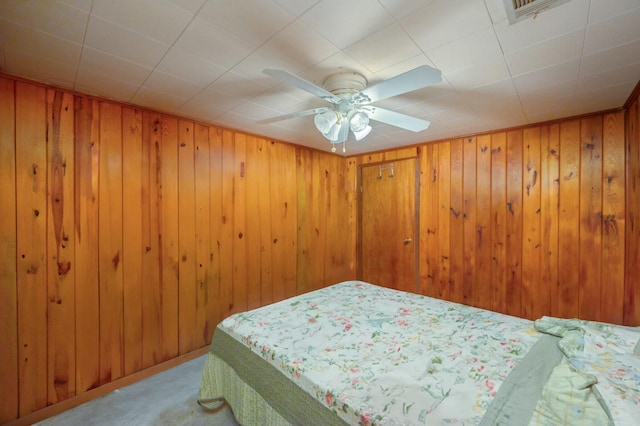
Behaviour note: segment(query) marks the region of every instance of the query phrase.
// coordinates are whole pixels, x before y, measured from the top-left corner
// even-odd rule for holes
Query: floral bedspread
[[[585,385],[593,385],[597,391],[597,397],[615,425],[637,425],[640,413],[640,327],[627,327],[604,323],[574,319],[564,319],[549,317],[544,317],[534,322],[535,327],[540,331],[562,337],[558,345],[573,369],[582,375]]]
[[[508,374],[540,337],[530,321],[418,295],[388,289],[357,281],[349,281],[247,312],[232,315],[221,323],[220,327],[276,367],[350,424],[373,425],[452,424],[477,424]]]

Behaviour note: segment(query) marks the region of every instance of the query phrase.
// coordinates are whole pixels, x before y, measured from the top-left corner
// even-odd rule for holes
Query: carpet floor
[[[38,423],[38,425],[63,425],[67,426],[84,425],[199,425],[232,426],[238,425],[228,407],[216,413],[209,412],[201,408],[196,402],[200,383],[200,379],[206,355],[195,359],[131,385],[116,390],[108,394]]]

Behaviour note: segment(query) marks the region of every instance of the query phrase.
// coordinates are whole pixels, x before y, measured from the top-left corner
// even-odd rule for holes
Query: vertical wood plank
[[[123,236],[122,173],[122,108],[115,104],[100,102],[100,143],[99,192],[99,252],[100,330],[100,383],[105,384],[123,376],[124,372],[124,338],[122,258],[123,254],[122,243]]]
[[[99,284],[99,266],[97,253],[99,252],[98,228],[99,222],[99,186],[100,135],[99,126],[100,120],[99,103],[76,95],[75,100],[75,231],[75,279],[76,317],[75,321],[76,337],[76,387],[78,393],[95,388],[100,384],[100,338],[99,331],[100,323]]]
[[[542,214],[541,223],[541,282],[546,284],[549,294],[548,299],[549,303],[547,315],[556,316],[554,310],[556,306],[553,301],[560,298],[558,273],[558,236],[559,214],[559,187],[560,177],[559,173],[560,139],[560,127],[558,123],[541,128],[541,210]]]
[[[143,323],[142,311],[143,289],[149,278],[142,271],[143,231],[147,223],[143,218],[142,198],[148,190],[148,181],[143,186],[143,147],[142,112],[131,108],[124,108],[122,112],[122,135],[123,139],[122,150],[123,192],[123,210],[126,214],[126,219],[123,223],[123,269],[124,345],[124,375],[128,375],[142,369],[143,335],[142,329]],[[144,291],[144,297],[150,297],[149,291]]]
[[[250,309],[260,306],[262,295],[262,282],[261,278],[262,266],[262,254],[264,254],[261,246],[262,236],[262,232],[269,232],[263,224],[261,217],[264,213],[261,210],[259,188],[259,181],[269,179],[268,175],[261,175],[260,170],[259,139],[254,136],[248,136],[246,146],[246,163],[244,168],[244,172],[246,177],[246,232],[245,238],[246,244],[246,257],[248,261],[246,266],[247,288],[247,307]]]
[[[561,123],[560,130],[561,149],[560,154],[560,175],[559,208],[560,214],[558,239],[559,269],[559,278],[560,290],[557,298],[552,301],[552,310],[557,316],[567,318],[577,317],[579,315],[578,302],[580,284],[579,276],[576,272],[579,262],[580,198],[580,123],[578,119]]]
[[[508,309],[508,295],[506,253],[506,216],[507,212],[506,185],[506,163],[507,153],[506,132],[492,134],[491,141],[491,244],[492,250],[491,281],[491,309],[499,312],[506,313]]]
[[[19,412],[21,416],[46,406],[47,402],[47,275],[46,266],[47,252],[46,247],[47,197],[46,90],[40,87],[16,81],[16,124],[15,128],[16,142],[16,202],[17,224],[17,301],[19,376]]]
[[[522,238],[523,230],[522,217],[523,159],[523,139],[522,130],[515,130],[507,133],[507,188],[506,240],[507,288],[507,314],[521,316],[522,272]]]
[[[220,292],[221,316],[225,317],[236,311],[234,304],[236,298],[233,283],[233,261],[234,253],[233,249],[234,239],[234,204],[235,166],[235,152],[234,133],[227,130],[222,130],[222,197],[220,217],[221,225],[220,246],[221,252],[220,263],[221,267],[220,274]]]
[[[158,237],[161,252],[160,257],[160,293],[162,297],[160,320],[162,337],[162,344],[161,359],[165,360],[173,358],[179,354],[179,269],[180,260],[179,239],[179,183],[179,128],[177,119],[162,116],[160,124],[154,123],[154,132],[160,126],[162,135],[159,147],[160,167],[160,190],[158,195],[160,230]]]
[[[438,205],[439,209],[438,218],[438,232],[437,236],[438,252],[438,267],[437,298],[450,299],[450,247],[451,197],[451,147],[449,142],[439,144],[438,155],[438,168],[439,172],[438,187]]]
[[[279,174],[273,175],[270,174],[270,153],[272,145],[269,141],[263,138],[257,138],[257,161],[254,169],[258,179],[256,183],[258,191],[257,198],[257,215],[260,228],[260,239],[259,243],[260,251],[260,283],[261,285],[259,293],[261,297],[260,300],[255,300],[261,305],[265,305],[273,302],[272,259],[271,210],[271,197],[270,192],[272,180],[280,180]]]
[[[423,154],[420,158],[420,185],[421,189],[420,196],[421,203],[420,214],[420,249],[419,264],[420,278],[419,293],[433,297],[437,295],[437,286],[439,281],[438,270],[438,210],[438,144],[428,144],[422,152]]]
[[[162,131],[162,118],[159,114],[146,112],[141,116],[142,122],[137,125],[141,127],[142,137],[141,146],[142,150],[141,165],[141,185],[139,194],[141,205],[141,239],[139,249],[141,257],[141,270],[143,278],[138,285],[141,297],[138,303],[140,307],[141,331],[141,357],[142,367],[146,368],[163,361],[163,329],[162,324],[163,318],[163,299],[167,296],[162,293],[162,268],[161,215],[160,211],[161,205],[162,179],[160,173],[162,169],[161,157]]]
[[[221,260],[222,254],[221,243],[221,236],[222,186],[222,130],[211,126],[209,129],[210,156],[209,163],[210,164],[209,183],[210,192],[209,196],[211,209],[210,230],[211,249],[213,258],[211,263],[212,273],[210,280],[208,312],[208,317],[211,325],[210,330],[210,335],[207,336],[207,342],[210,343],[216,326],[221,320],[220,282]]]
[[[350,222],[350,208],[348,196],[349,183],[347,179],[345,158],[325,153],[320,161],[325,164],[326,168],[325,172],[328,210],[326,217],[326,230],[327,228],[325,255],[324,286],[330,285],[349,279],[354,254],[349,250],[348,233]],[[411,284],[411,289],[415,292],[415,277]]]
[[[0,295],[0,322],[3,326],[0,330],[0,347],[4,348],[0,353],[0,389],[13,389],[13,392],[4,392],[0,402],[0,423],[6,423],[18,417],[18,397],[19,393],[18,366],[17,281],[17,273],[16,266],[17,262],[16,185],[15,103],[15,84],[13,80],[0,77],[0,179],[3,183],[0,187],[0,197],[4,206],[3,219],[0,223]]]
[[[579,239],[580,249],[579,265],[580,275],[579,312],[581,319],[600,320],[600,291],[602,268],[602,137],[603,124],[601,116],[581,119],[580,196],[580,235]]]
[[[490,214],[491,208],[491,135],[483,135],[477,137],[477,190],[476,199],[477,211],[476,215],[477,239],[476,243],[477,249],[476,259],[478,295],[478,305],[482,308],[487,309],[491,309],[491,220]]]
[[[248,261],[247,256],[246,227],[247,223],[246,219],[247,215],[246,202],[246,165],[247,135],[240,133],[236,133],[234,143],[234,158],[235,162],[233,175],[234,179],[233,196],[233,243],[232,247],[233,253],[233,303],[235,312],[246,310],[248,305],[248,295],[249,289],[247,271]]]
[[[197,348],[196,339],[196,243],[195,235],[196,231],[195,179],[194,154],[194,122],[179,119],[178,126],[179,147],[178,152],[178,201],[179,205],[178,212],[179,217],[178,234],[178,241],[180,257],[179,266],[179,289],[178,298],[179,302],[178,319],[179,353],[183,354]]]
[[[627,112],[626,143],[626,169],[627,167],[625,190],[626,201],[625,254],[625,282],[624,305],[624,324],[640,326],[640,283],[637,278],[640,274],[640,206],[640,168],[640,98],[636,98]]]
[[[297,268],[295,260],[298,252],[297,235],[297,190],[296,147],[270,141],[271,145],[269,172],[270,176],[279,176],[270,181],[271,213],[271,229],[273,246],[271,251],[272,255],[273,299],[277,301],[296,295]]]
[[[522,200],[523,222],[522,255],[522,310],[521,315],[529,319],[536,319],[548,313],[549,309],[549,296],[548,283],[542,282],[540,277],[541,267],[541,199],[541,170],[540,158],[541,132],[539,127],[532,127],[523,130],[523,173]]]
[[[47,244],[48,250],[47,278],[48,290],[47,329],[48,387],[48,404],[53,404],[75,395],[75,320],[74,239],[72,235],[74,228],[74,166],[74,102],[72,94],[50,89],[47,93],[48,159],[48,169],[49,173],[48,188],[49,196]]]
[[[450,182],[451,180],[450,197],[450,291],[449,297],[452,302],[463,303],[464,260],[464,206],[463,183],[464,170],[463,155],[464,141],[461,139],[451,140]]]
[[[479,302],[479,292],[476,286],[476,272],[477,234],[476,218],[477,208],[476,198],[477,188],[477,168],[476,164],[477,152],[477,141],[475,137],[471,138],[464,138],[463,150],[464,160],[463,192],[464,200],[464,269],[463,300],[465,304],[472,306],[478,306]]]
[[[601,305],[601,321],[610,322],[619,324],[623,323],[624,297],[624,250],[625,224],[624,179],[624,112],[611,113],[604,116],[603,153],[602,177],[603,181],[602,189],[603,193],[602,204],[603,227],[602,236],[602,272],[600,297]]]
[[[209,130],[207,126],[200,124],[195,124],[195,203],[196,225],[195,229],[196,247],[196,281],[195,306],[196,322],[194,330],[196,347],[206,346],[215,324],[210,324],[208,316],[209,311],[208,304],[213,302],[210,292],[212,285],[212,253],[210,236],[211,232],[210,225],[211,212],[210,195],[210,159]]]
[[[298,294],[324,287],[324,256],[319,256],[318,252],[324,254],[326,242],[325,218],[320,212],[321,206],[325,206],[326,200],[326,194],[324,190],[324,179],[318,159],[318,153],[300,148],[297,152],[298,212],[298,271],[297,290]]]

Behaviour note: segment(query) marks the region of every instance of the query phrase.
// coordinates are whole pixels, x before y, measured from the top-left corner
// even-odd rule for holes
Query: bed
[[[232,315],[221,322],[216,329],[203,369],[198,402],[203,408],[215,411],[228,404],[242,425],[305,425],[540,424],[635,424],[634,419],[640,418],[640,329],[593,322],[545,317],[532,321],[357,281],[347,281],[253,310]]]

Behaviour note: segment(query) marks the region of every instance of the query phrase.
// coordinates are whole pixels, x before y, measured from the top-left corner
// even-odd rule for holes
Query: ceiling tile
[[[171,45],[182,32],[194,16],[174,4],[164,0],[94,0],[92,11],[93,15],[132,32],[157,41],[166,45]],[[162,21],[162,25],[157,24]]]
[[[508,69],[502,57],[496,58],[487,58],[488,61],[476,63],[466,68],[456,71],[447,74],[446,78],[453,87],[459,90],[465,90],[484,85],[500,81],[510,77]]]
[[[303,14],[312,7],[320,1],[318,0],[275,0],[278,4],[293,14],[297,17],[301,16]]]
[[[163,112],[174,112],[182,105],[187,102],[188,98],[180,97],[165,91],[160,91],[147,87],[141,87],[131,99],[131,102],[137,105],[145,106]]]
[[[492,25],[491,21],[484,4],[481,0],[466,1],[462,2],[458,1],[454,2],[447,0],[438,0],[400,20],[402,26],[424,52],[446,44]]]
[[[506,11],[505,6],[504,0],[484,0],[486,6],[489,13],[491,19],[494,24],[500,22],[504,21],[508,19]]]
[[[640,40],[640,7],[628,13],[588,26],[586,34],[584,52],[586,55]]]
[[[584,28],[568,34],[533,45],[528,46],[524,49],[504,55],[512,75],[516,76],[537,70],[581,58],[584,38]]]
[[[567,34],[586,27],[588,18],[589,0],[573,0],[538,14],[535,18],[526,19],[511,25],[507,21],[503,21],[495,26],[497,35],[503,50],[506,54],[518,51],[535,44]]]
[[[527,93],[542,88],[558,84],[565,81],[572,81],[577,80],[580,66],[580,60],[576,59],[567,62],[531,72],[514,77],[513,82],[518,93]]]
[[[598,73],[608,70],[613,70],[620,67],[635,63],[640,62],[640,41],[636,41],[610,49],[603,50],[593,54],[587,55],[582,58],[580,74],[582,76]]]
[[[207,0],[167,0],[172,3],[191,14],[196,14]]]
[[[596,89],[579,91],[576,95],[576,100],[573,112],[575,115],[617,108],[623,105],[634,88],[636,84],[635,82],[626,82],[617,85],[602,87]]]
[[[152,71],[152,69],[133,62],[128,61],[91,48],[84,48],[80,62],[79,71],[87,71],[92,73],[92,76],[98,77],[96,84],[99,84],[100,77],[99,76],[113,78],[126,81],[135,86],[141,85]]]
[[[639,81],[640,71],[640,61],[633,64],[618,67],[613,70],[589,75],[580,78],[578,82],[578,91],[599,89],[626,83],[636,83]]]
[[[145,66],[154,67],[168,50],[168,46],[135,33],[97,17],[93,16],[90,19],[85,42],[86,46]]]
[[[76,43],[82,43],[88,19],[88,13],[71,6],[52,1],[46,2],[40,1],[8,0],[0,1],[0,23],[2,18],[3,19]]]
[[[79,69],[77,74],[74,88],[78,91],[85,93],[123,102],[129,102],[132,97],[139,89],[139,85],[130,83],[126,78],[120,79],[112,78],[113,74],[109,75],[101,74],[89,69]]]
[[[265,80],[267,84],[275,84],[277,80],[269,78],[261,71],[266,68],[278,68],[296,74],[331,56],[338,52],[339,49],[301,22],[296,21],[274,36],[267,42],[244,59],[240,63],[233,67],[233,71],[247,78]]]
[[[76,75],[76,64],[72,63],[60,62],[53,59],[38,55],[35,56],[18,48],[15,52],[12,48],[7,48],[4,52],[0,48],[0,69],[11,69],[12,73],[47,83],[62,88],[73,89]],[[9,62],[5,64],[1,63],[7,57]]]
[[[305,13],[300,19],[307,25],[337,46],[343,49],[389,25],[393,22],[392,17],[380,3],[367,0],[351,0],[347,2],[340,0],[324,0]]]
[[[196,84],[205,86],[210,84],[222,75],[227,70],[189,51],[173,47],[165,55],[157,66],[157,70],[165,72]]]
[[[434,2],[436,0],[379,0],[382,4],[394,18],[398,20],[416,12]]]
[[[34,57],[40,57],[44,60],[66,63],[72,66],[77,66],[82,49],[81,45],[56,37],[26,26],[6,21],[0,18],[0,40],[4,46],[6,56],[12,52],[29,54],[28,55]],[[11,73],[11,55],[6,59],[6,65]],[[28,50],[23,47],[25,43],[30,46]],[[40,72],[37,67],[32,71],[35,73]]]
[[[448,73],[469,67],[472,64],[485,61],[488,58],[495,58],[502,57],[502,52],[492,27],[487,27],[447,44],[425,52],[434,65],[444,73]]]
[[[254,47],[260,46],[293,20],[295,16],[273,1],[256,1],[217,0],[207,2],[198,13],[198,17],[233,35]]]
[[[150,89],[159,92],[169,93],[176,97],[184,99],[186,101],[204,89],[206,85],[199,85],[172,75],[156,70],[154,70],[148,77],[144,83],[144,88]]]
[[[374,73],[388,66],[389,62],[394,63],[401,62],[419,55],[421,52],[417,45],[411,40],[403,29],[396,22],[350,46],[345,52],[354,58]]]
[[[208,87],[208,89],[234,97],[241,101],[247,100],[251,99],[267,90],[268,88],[259,83],[245,78],[232,72],[227,72]]]
[[[253,51],[253,47],[242,40],[212,25],[201,19],[196,17],[178,39],[173,47],[189,51],[203,59],[227,69],[233,66]]]
[[[617,0],[613,1],[599,0],[594,0],[590,2],[589,15],[589,24],[593,24],[616,17],[620,15],[628,13],[640,8],[640,1],[636,0]]]

